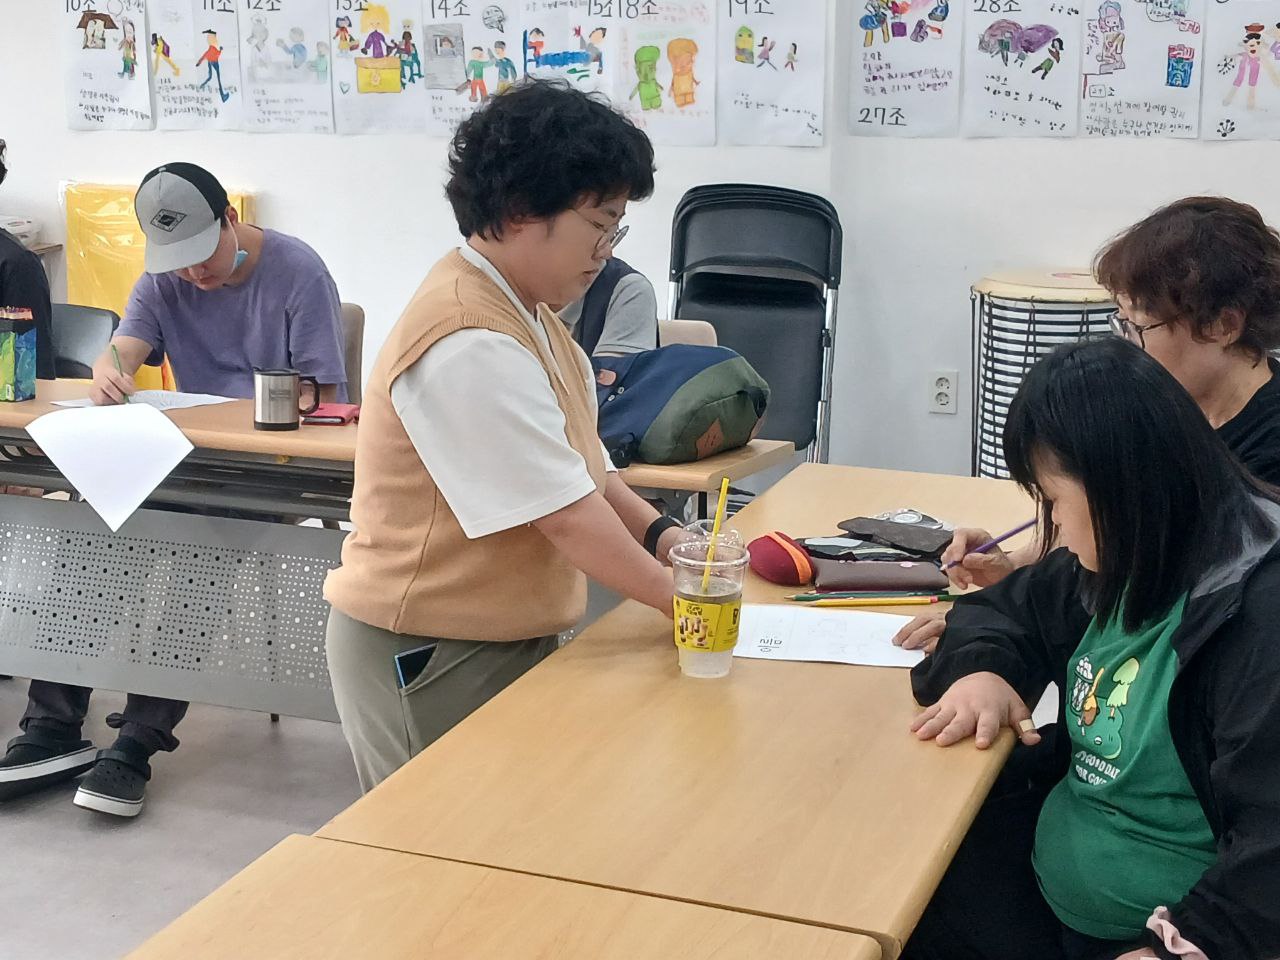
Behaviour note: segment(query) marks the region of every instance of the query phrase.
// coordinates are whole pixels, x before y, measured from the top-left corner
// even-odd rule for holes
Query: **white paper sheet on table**
[[[891,644],[892,637],[911,618],[904,616],[876,613],[850,608],[813,608],[801,604],[783,605],[745,604],[742,610],[740,633],[734,656],[759,659],[833,662],[874,666],[911,667],[924,658],[920,651],[904,650]]]
[[[163,390],[141,390],[131,395],[130,405],[141,404],[160,410],[172,410],[231,402],[234,398],[206,394],[186,393]],[[52,401],[55,406],[78,408],[95,406],[87,397],[82,399]]]
[[[40,416],[26,428],[31,438],[114,532],[118,529],[194,447],[177,426],[155,408],[144,403],[63,410]]]

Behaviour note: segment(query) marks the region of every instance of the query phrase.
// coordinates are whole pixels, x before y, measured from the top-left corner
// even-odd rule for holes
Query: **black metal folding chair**
[[[673,220],[670,278],[670,318],[704,320],[715,326],[719,342],[743,355],[769,383],[773,393],[760,436],[791,441],[814,462],[828,461],[833,354],[842,253],[842,229],[834,205],[819,196],[768,185],[716,184],[691,188],[679,202]]]

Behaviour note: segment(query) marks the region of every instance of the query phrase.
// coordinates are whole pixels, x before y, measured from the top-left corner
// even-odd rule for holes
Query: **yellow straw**
[[[706,562],[701,588],[701,592],[705,596],[708,588],[711,571],[711,566],[714,560],[716,544],[725,515],[730,481],[728,477],[723,477],[710,542],[708,546]]]

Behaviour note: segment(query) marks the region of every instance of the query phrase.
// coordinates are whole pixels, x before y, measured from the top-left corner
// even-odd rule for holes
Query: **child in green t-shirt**
[[[912,671],[913,689],[924,708],[911,726],[917,737],[946,746],[973,737],[979,749],[991,748],[1004,726],[1021,740],[901,956],[908,960],[1049,958],[1056,960],[1130,960],[1167,956],[1263,960],[1280,955],[1280,657],[1274,626],[1280,615],[1280,493],[1248,475],[1192,399],[1167,370],[1137,345],[1116,337],[1063,347],[1033,367],[1009,408],[1003,448],[1012,477],[1038,500],[1052,551],[1038,562],[956,602],[934,654]],[[1059,690],[1058,722],[1037,732],[1028,709],[1052,682]]]

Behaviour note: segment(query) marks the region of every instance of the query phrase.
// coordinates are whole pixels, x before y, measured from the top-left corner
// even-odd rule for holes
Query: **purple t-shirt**
[[[301,240],[266,229],[258,263],[246,283],[205,292],[174,274],[144,275],[135,284],[117,333],[145,341],[154,349],[147,363],[158,364],[167,353],[180,390],[241,398],[253,397],[253,369],[292,367],[326,385],[337,385],[339,402],[347,398],[340,299],[335,284],[319,256]]]

